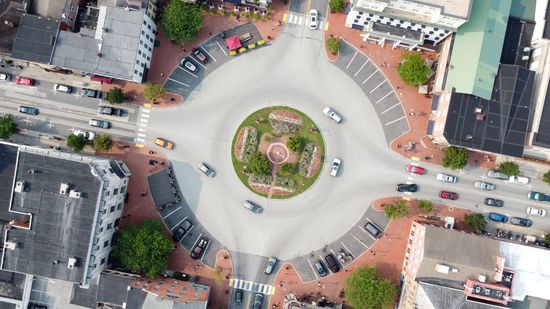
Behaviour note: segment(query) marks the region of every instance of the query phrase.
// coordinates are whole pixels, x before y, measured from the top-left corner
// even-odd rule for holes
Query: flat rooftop
[[[28,14],[24,14],[21,19],[11,54],[12,58],[40,63],[49,64],[51,59],[54,48],[58,30],[60,24],[59,20]]]
[[[3,143],[0,143],[0,222],[3,224],[8,224],[11,218],[8,209],[11,198],[12,190],[14,183],[14,178],[17,160],[18,146]],[[2,243],[3,238],[0,241]]]
[[[0,54],[11,54],[17,32],[18,27],[21,18],[24,12],[23,9],[23,0],[8,0],[6,1],[0,1],[0,16],[2,16],[0,24]]]
[[[506,33],[504,40],[500,63],[505,64],[513,64],[528,68],[529,64],[531,43],[535,26],[535,24],[531,22],[521,20],[516,18],[510,17],[507,24]],[[527,47],[528,50],[524,51]]]

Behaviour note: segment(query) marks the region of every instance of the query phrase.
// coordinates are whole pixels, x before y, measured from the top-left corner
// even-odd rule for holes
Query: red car
[[[408,164],[407,167],[407,172],[412,173],[419,174],[421,175],[425,173],[425,169],[421,167],[410,164]]]
[[[458,198],[458,194],[454,192],[446,191],[440,191],[439,196],[440,198],[452,200],[457,200]]]
[[[33,86],[34,85],[34,81],[33,79],[17,76],[15,82],[17,83],[15,84],[20,84],[29,86]]]

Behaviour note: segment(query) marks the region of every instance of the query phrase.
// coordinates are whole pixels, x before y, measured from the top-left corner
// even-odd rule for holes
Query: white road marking
[[[142,109],[142,113],[146,113],[149,114],[151,110],[149,109]]]
[[[140,122],[145,123],[146,123],[150,120],[145,118],[144,118],[140,118]]]
[[[212,242],[212,240],[209,240],[207,243],[207,244],[202,253],[200,261],[201,261],[201,263],[206,255],[206,251],[207,253],[208,248]]]
[[[414,180],[413,179],[412,175],[411,177],[410,175],[407,179],[410,181]]]
[[[392,124],[405,118],[407,117],[405,116],[403,116],[397,119],[392,121],[385,124],[386,126]]]
[[[167,218],[177,211],[183,207],[181,206],[180,206],[174,210],[162,218],[165,219]]]
[[[381,83],[369,92],[370,95],[372,92],[373,92],[383,84],[388,81],[385,79],[381,82]]]
[[[180,84],[186,87],[190,87],[190,86],[182,82],[171,78],[168,78],[166,79]]]
[[[262,284],[250,281],[234,278],[231,287],[248,291],[265,294],[266,295],[273,295],[275,291],[275,289],[272,285]]]
[[[347,70],[357,55],[358,53],[358,51],[356,51],[356,52],[346,67],[346,71]]]
[[[202,64],[200,60],[196,59],[197,60],[196,63],[198,64],[206,70],[208,68]]]
[[[381,103],[380,102],[394,92],[392,91],[394,90],[391,91],[383,97],[376,102],[375,104]]]
[[[215,62],[217,62],[217,61],[204,47],[202,50]]]
[[[299,25],[302,25],[303,18],[304,17],[300,16],[298,22]]]
[[[355,78],[358,74],[369,61],[368,58],[367,60],[359,69],[355,74],[354,76]]]
[[[169,230],[172,231],[177,227],[186,219],[187,219],[187,216],[183,219],[173,227]]]
[[[316,278],[317,281],[319,278],[317,274],[317,272],[315,268],[313,266],[310,260],[308,258],[307,260]]]
[[[138,131],[141,132],[146,132],[147,130],[143,128],[138,128]]]
[[[185,69],[180,66],[178,66],[176,67],[191,75],[191,76],[195,76],[193,77],[198,78],[198,76],[192,73],[186,69]]]
[[[148,118],[151,116],[148,114],[142,114],[141,117],[144,118]]]
[[[223,47],[222,49],[222,47],[217,40],[216,43],[218,46],[222,51],[225,55],[226,57],[227,55],[227,53]]]
[[[353,234],[349,234],[360,243],[366,248],[369,248],[369,246],[368,246],[364,243],[358,238],[354,235]]]
[[[368,77],[367,76],[367,80],[366,78],[362,83],[363,84],[365,84],[372,76],[378,72],[378,69],[376,70]]]
[[[370,234],[367,230],[364,229],[364,227],[360,227],[363,232],[364,232],[373,239],[376,240],[376,238]],[[372,222],[372,221],[367,218],[368,221]]]
[[[142,137],[146,137],[146,134],[142,133],[138,133],[137,136]]]
[[[136,138],[136,141],[141,142],[139,143],[144,143],[146,141],[142,138]]]
[[[342,242],[341,241],[341,245],[351,254],[351,250]]]
[[[382,112],[381,115],[385,114],[385,113],[394,108],[395,108],[395,107],[400,105],[400,103],[398,103],[394,105]]]

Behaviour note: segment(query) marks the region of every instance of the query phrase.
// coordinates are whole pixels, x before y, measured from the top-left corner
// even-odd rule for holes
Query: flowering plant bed
[[[234,146],[235,155],[239,161],[244,162],[248,162],[251,156],[257,151],[258,143],[258,134],[256,128],[247,126],[240,129],[237,139]]]
[[[318,146],[312,143],[310,143],[305,146],[299,161],[299,175],[306,177],[312,177],[317,171],[319,167],[321,159],[321,155]]]
[[[303,121],[299,115],[290,111],[284,110],[273,110],[269,115],[269,121],[274,131],[278,133],[294,133],[300,131],[303,125]]]

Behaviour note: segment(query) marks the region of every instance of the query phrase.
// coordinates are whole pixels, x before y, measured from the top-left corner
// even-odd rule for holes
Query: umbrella
[[[226,39],[226,44],[229,49],[230,50],[240,49],[241,45],[239,38],[235,35]]]

